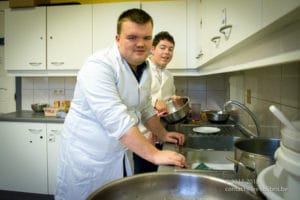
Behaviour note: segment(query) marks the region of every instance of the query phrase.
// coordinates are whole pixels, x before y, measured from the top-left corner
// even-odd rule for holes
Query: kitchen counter
[[[183,153],[186,157],[188,161],[195,160],[198,162],[206,164],[210,164],[214,163],[219,169],[196,169],[190,166],[187,168],[183,168],[167,165],[162,165],[158,167],[158,172],[183,172],[195,173],[207,176],[211,176],[232,182],[233,183],[240,186],[244,189],[252,192],[258,195],[261,193],[257,193],[257,189],[252,184],[254,180],[246,179],[248,180],[240,179],[234,169],[234,164],[227,160],[225,157],[229,156],[234,158],[234,149],[220,150],[211,150],[214,148],[208,149],[191,149],[184,146],[183,149]],[[193,127],[202,126],[213,126],[221,128],[221,132],[211,135],[197,135],[206,141],[208,137],[214,138],[219,137],[223,139],[225,137],[247,137],[246,135],[230,122],[227,124],[212,124],[205,121],[201,121],[196,123],[181,124],[177,124],[166,128],[169,130],[178,131],[184,134],[188,137],[193,137],[196,133],[192,131]],[[176,144],[164,143],[163,150],[172,150],[178,152],[178,148]],[[189,165],[193,165],[195,163],[189,163]]]
[[[43,123],[47,122],[54,123],[64,123],[64,119],[61,118],[44,116],[44,113],[42,112],[39,113],[31,111],[27,110],[29,111],[23,111],[7,113],[0,115],[0,121],[4,121],[21,122],[39,122]]]

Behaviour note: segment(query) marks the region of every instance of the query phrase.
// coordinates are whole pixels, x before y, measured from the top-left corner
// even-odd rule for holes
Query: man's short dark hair
[[[153,26],[153,20],[151,16],[148,13],[141,9],[134,8],[125,11],[119,16],[117,24],[117,34],[119,34],[121,33],[122,23],[125,21],[130,21],[134,22],[138,24],[145,24],[149,22],[152,24],[152,28]]]
[[[167,40],[173,44],[175,47],[175,42],[173,36],[166,31],[162,31],[158,33],[157,33],[154,38],[152,44],[152,46],[156,47],[158,43],[162,40]]]

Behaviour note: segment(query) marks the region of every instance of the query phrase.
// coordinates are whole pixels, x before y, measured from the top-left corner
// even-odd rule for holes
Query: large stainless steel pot
[[[128,177],[114,181],[104,186],[97,190],[88,197],[87,200],[131,200],[135,199],[140,200],[152,200],[156,199],[163,200],[177,200],[212,199],[260,199],[259,197],[234,184],[224,180],[213,177],[193,173],[158,172],[154,173],[146,173]]]
[[[243,139],[235,141],[235,153],[234,151],[235,160],[243,164],[235,165],[235,168],[240,178],[251,179],[256,178],[255,176],[267,167],[275,163],[274,154],[277,149],[280,145],[280,139],[270,138],[255,138],[251,139]],[[254,170],[248,170],[252,168]]]
[[[168,112],[169,113],[161,117],[168,123],[176,123],[180,121],[186,117],[188,115],[190,107],[189,106],[189,98],[187,97],[180,97],[182,98],[170,99],[166,102]]]

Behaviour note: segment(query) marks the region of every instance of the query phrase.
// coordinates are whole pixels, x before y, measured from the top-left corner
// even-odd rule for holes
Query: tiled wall
[[[76,79],[75,77],[22,77],[22,110],[31,110],[31,103],[49,103],[52,107],[54,101],[57,100],[61,101],[64,100],[71,100],[73,96]]]
[[[222,109],[224,102],[230,99],[235,99],[246,105],[257,117],[261,127],[261,132],[262,136],[271,137],[280,137],[280,130],[283,126],[273,115],[269,110],[269,106],[273,104],[277,106],[290,120],[300,120],[300,63],[292,63],[282,65],[260,68],[232,73],[206,76],[200,77],[175,77],[176,95],[190,96],[191,103],[201,103],[201,110]],[[54,100],[61,100],[72,99],[76,79],[75,77],[55,78],[51,77],[35,78],[28,78],[22,78],[22,110],[30,110],[30,104],[34,102],[46,102],[52,104]],[[250,130],[255,133],[255,127],[253,122],[247,113],[234,106],[233,109],[239,110],[240,118],[241,122]],[[247,102],[247,93],[250,89],[250,94],[250,102]]]
[[[231,98],[235,99],[240,99],[249,109],[253,111],[257,118],[261,127],[261,135],[267,137],[280,137],[280,130],[283,126],[280,122],[269,110],[269,106],[273,104],[278,108],[291,120],[300,120],[300,62],[292,63],[249,70],[241,72],[226,74],[226,79],[230,84],[229,90],[233,90],[237,92],[229,92],[232,94]],[[253,122],[246,113],[242,118],[243,122],[251,131],[255,131],[255,127]],[[250,97],[251,97],[250,102],[247,102],[247,90],[251,92]],[[244,95],[242,98],[233,96],[235,93]],[[239,81],[235,82],[232,82],[233,79]]]
[[[63,100],[72,99],[74,88],[76,81],[76,77],[67,77],[69,78],[59,77],[55,78],[51,77],[43,77],[39,78],[35,77],[23,77],[22,80],[22,110],[30,110],[31,103],[44,102],[52,104],[54,100]],[[198,77],[181,77],[175,78],[175,83],[177,91],[177,95],[182,95],[190,97],[192,103],[200,103],[202,109],[220,109],[224,103],[225,97],[225,82],[224,75],[212,75],[214,76]]]
[[[199,77],[175,77],[176,94],[182,96],[189,96],[190,98],[191,104],[196,103],[201,103],[201,110],[217,110],[222,109],[224,104],[225,100],[227,84],[225,80],[225,76],[222,74],[218,74],[220,75],[215,75]]]

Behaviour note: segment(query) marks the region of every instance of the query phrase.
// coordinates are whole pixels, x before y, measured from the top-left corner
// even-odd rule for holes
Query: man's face
[[[150,51],[152,42],[152,30],[153,28],[151,23],[150,22],[146,24],[141,25],[130,21],[125,21],[122,25],[121,33],[115,37],[122,57],[125,58],[128,63],[131,67],[135,67],[143,63],[147,57]]]
[[[160,40],[160,41],[157,45],[157,46],[151,48],[152,55],[151,58],[152,62],[157,66],[161,68],[163,68],[167,66],[167,65],[171,60],[173,56],[174,48],[174,44],[167,40]]]

